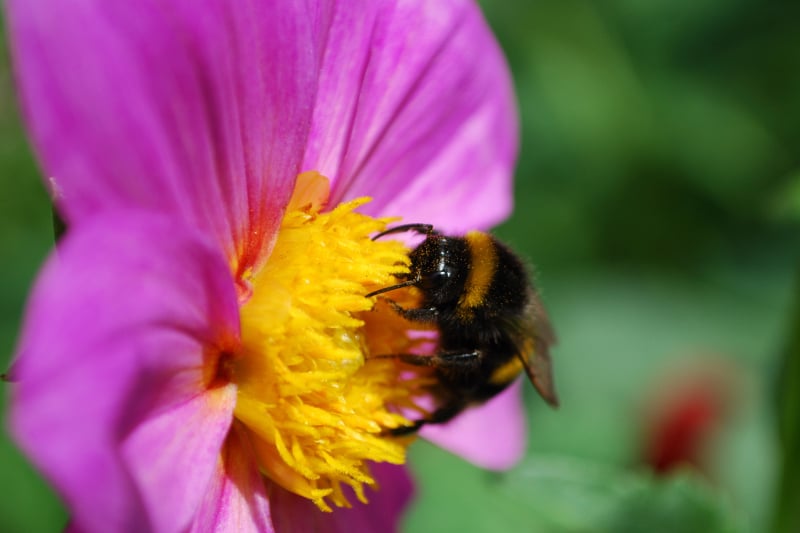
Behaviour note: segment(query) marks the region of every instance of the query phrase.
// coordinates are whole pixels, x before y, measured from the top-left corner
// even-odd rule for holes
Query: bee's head
[[[457,302],[463,290],[468,274],[470,258],[469,251],[464,239],[448,237],[437,234],[428,237],[411,253],[410,278],[418,280],[415,284],[424,294],[426,304],[432,306],[440,306]]]

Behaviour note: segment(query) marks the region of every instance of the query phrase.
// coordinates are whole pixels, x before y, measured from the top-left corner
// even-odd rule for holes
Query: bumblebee
[[[369,293],[368,298],[413,285],[422,293],[419,308],[405,308],[388,298],[394,310],[409,321],[434,326],[438,331],[438,347],[433,355],[404,353],[377,356],[395,358],[406,364],[433,369],[437,381],[430,391],[436,403],[431,415],[391,431],[395,436],[412,433],[424,425],[446,423],[469,406],[485,402],[509,386],[523,370],[544,400],[555,408],[558,404],[549,349],[555,342],[555,336],[540,300],[531,285],[525,265],[509,248],[487,233],[472,231],[461,237],[445,236],[428,224],[406,224],[389,229],[375,236],[374,240],[392,234],[411,231],[424,235],[425,239],[410,253],[409,273],[397,275],[399,283]]]

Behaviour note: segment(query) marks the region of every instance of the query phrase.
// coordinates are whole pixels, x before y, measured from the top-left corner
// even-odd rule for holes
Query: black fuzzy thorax
[[[441,294],[425,294],[421,307],[436,307],[438,311],[439,351],[443,353],[469,353],[477,350],[481,355],[474,365],[457,368],[437,368],[437,377],[447,395],[451,396],[456,394],[469,401],[482,401],[495,395],[506,387],[510,382],[493,384],[488,380],[495,370],[517,356],[520,349],[517,330],[509,328],[525,310],[529,300],[529,289],[528,274],[524,264],[504,245],[492,237],[496,262],[494,274],[484,297],[479,305],[466,309],[461,302],[462,295],[468,290],[469,274],[473,259],[468,240],[464,238],[448,238],[435,249],[423,252],[431,256],[424,259],[425,263],[429,268],[432,256],[446,254],[446,260],[457,267],[457,288],[450,289],[446,298]]]

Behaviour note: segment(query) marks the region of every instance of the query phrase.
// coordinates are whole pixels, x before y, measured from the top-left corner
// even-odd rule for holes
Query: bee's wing
[[[531,382],[545,401],[553,407],[557,407],[559,402],[555,387],[550,349],[556,342],[555,334],[540,299],[535,293],[531,290],[528,307],[522,317],[516,317],[509,326],[510,330],[514,332],[514,337],[517,349],[517,354],[520,359]]]

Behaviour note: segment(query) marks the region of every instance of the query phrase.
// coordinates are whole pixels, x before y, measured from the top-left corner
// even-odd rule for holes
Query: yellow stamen
[[[422,385],[421,379],[405,379],[396,360],[382,357],[366,362],[369,355],[407,352],[412,345],[394,312],[373,310],[376,300],[363,297],[370,291],[397,283],[394,274],[408,270],[408,248],[391,239],[372,241],[370,237],[383,230],[390,219],[375,219],[354,211],[369,200],[364,198],[341,204],[329,212],[319,212],[324,200],[320,200],[319,174],[311,173],[300,179],[268,263],[249,280],[253,288],[251,297],[241,308],[242,347],[227,366],[232,380],[239,388],[234,416],[247,428],[262,472],[284,488],[314,501],[322,510],[330,510],[329,505],[350,506],[342,486],[350,486],[358,499],[366,502],[362,485],[375,486],[367,462],[403,463],[410,438],[391,438],[386,430],[411,424],[401,411],[415,408],[414,398]]]

